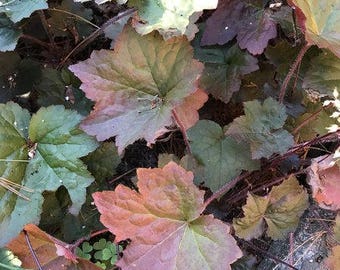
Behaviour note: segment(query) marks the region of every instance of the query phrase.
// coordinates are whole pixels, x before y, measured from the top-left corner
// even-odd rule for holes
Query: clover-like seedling
[[[76,255],[79,257],[89,260],[91,259],[91,254],[90,254],[93,249],[92,244],[91,246],[89,242],[83,242],[81,248],[77,247],[76,250]]]

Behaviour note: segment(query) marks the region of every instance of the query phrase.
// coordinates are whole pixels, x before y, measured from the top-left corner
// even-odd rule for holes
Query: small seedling
[[[118,259],[118,254],[122,251],[122,247],[113,243],[113,242],[107,240],[103,238],[93,244],[93,246],[88,242],[84,242],[81,247],[76,249],[76,254],[80,257],[95,262],[95,264],[103,269],[108,269],[116,263]]]

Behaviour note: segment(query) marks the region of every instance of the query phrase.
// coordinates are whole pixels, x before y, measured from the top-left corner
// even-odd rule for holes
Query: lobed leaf
[[[164,41],[156,32],[145,36],[140,36],[130,27],[126,26],[116,42],[114,51],[104,50],[93,52],[90,59],[69,67],[82,81],[81,87],[88,98],[96,102],[95,108],[83,122],[81,126],[88,134],[95,135],[101,141],[116,135],[116,142],[119,154],[128,145],[139,139],[143,138],[150,144],[154,143],[156,138],[168,131],[167,127],[175,124],[172,115],[172,110],[182,104],[186,98],[197,90],[197,81],[203,68],[202,64],[192,58],[192,49],[186,39],[182,37]]]
[[[200,215],[204,209],[203,202],[204,192],[199,190],[193,183],[193,174],[186,171],[175,163],[171,162],[162,168],[137,170],[139,193],[121,185],[114,191],[97,192],[93,194],[94,201],[101,215],[101,221],[110,231],[116,235],[116,242],[130,237],[132,241],[124,252],[124,257],[116,264],[124,269],[231,269],[230,264],[243,255],[229,232],[229,226],[211,216]]]
[[[234,218],[233,223],[237,236],[249,240],[253,238],[258,237],[265,231],[265,223],[268,227],[267,234],[275,240],[284,238],[288,232],[294,231],[298,224],[300,216],[301,216],[308,206],[308,195],[304,188],[300,186],[297,180],[294,176],[291,176],[278,186],[273,187],[270,193],[265,197],[256,196],[249,193],[248,196],[246,205],[243,206],[244,218]]]
[[[232,138],[224,135],[221,127],[215,122],[207,120],[200,120],[195,126],[188,130],[188,137],[193,155],[198,159],[198,161],[204,165],[204,173],[206,181],[205,183],[211,190],[215,191],[236,176],[243,170],[256,170],[259,166],[259,162],[251,159],[248,144],[241,144]]]
[[[285,106],[271,98],[267,98],[262,104],[257,100],[246,102],[244,104],[245,116],[241,116],[235,119],[228,127],[225,135],[230,135],[239,141],[242,141],[250,143],[252,158],[259,159],[264,157],[268,158],[275,153],[284,154],[294,143],[293,136],[282,128],[287,117]]]
[[[259,69],[258,62],[256,58],[241,50],[236,44],[231,47],[207,48],[202,48],[197,45],[195,47],[195,57],[204,63],[205,67],[200,82],[200,86],[216,98],[221,100],[226,103],[228,103],[232,96],[232,94],[240,89],[242,75],[248,74]]]
[[[304,75],[303,87],[308,89],[311,88],[316,90],[322,94],[332,96],[334,88],[338,87],[340,83],[340,59],[331,52],[327,50],[323,50],[321,54],[312,59],[311,64],[310,62],[309,68],[305,76]]]
[[[340,209],[340,199],[338,195],[340,190],[339,182],[340,168],[337,164],[332,162],[332,156],[320,156],[320,157],[313,159],[307,175],[308,182],[312,189],[313,197],[322,208],[336,211],[336,210]]]
[[[232,40],[236,36],[239,45],[241,49],[247,49],[252,54],[261,54],[267,46],[269,40],[276,37],[277,33],[275,21],[271,17],[271,11],[263,9],[262,5],[262,1],[248,1],[228,0],[219,1],[219,4],[216,10],[213,14],[207,21],[205,31],[202,38],[202,45],[210,45],[217,44],[222,45]]]
[[[67,110],[62,106],[51,106],[47,108],[42,108],[30,119],[28,111],[23,109],[16,104],[11,102],[6,104],[0,104],[0,137],[4,143],[0,145],[0,155],[3,160],[0,163],[0,177],[21,186],[19,190],[21,197],[6,188],[0,187],[0,232],[2,236],[0,240],[0,246],[4,245],[20,231],[25,224],[39,221],[42,209],[43,197],[42,192],[47,191],[54,191],[63,185],[67,189],[73,204],[69,210],[73,215],[78,213],[81,206],[85,201],[86,189],[94,179],[79,158],[86,155],[97,147],[97,143],[89,136],[85,134],[77,127],[82,117],[75,112]]]
[[[199,30],[194,24],[201,14],[204,9],[215,9],[217,5],[217,0],[204,1],[188,0],[171,1],[163,0],[154,0],[146,2],[133,0],[128,1],[129,5],[137,7],[140,20],[135,22],[135,27],[138,33],[144,35],[149,33],[154,30],[158,30],[166,40],[175,36],[187,35],[189,40],[193,39],[195,34]]]

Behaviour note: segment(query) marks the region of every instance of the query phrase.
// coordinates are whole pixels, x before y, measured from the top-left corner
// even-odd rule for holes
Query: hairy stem
[[[310,47],[310,45],[306,43],[301,49],[298,54],[296,58],[283,83],[282,84],[279,95],[279,102],[283,102],[286,91],[289,83],[294,73],[298,67],[302,60],[305,54]]]
[[[232,188],[240,181],[248,177],[251,173],[252,172],[247,172],[235,178],[229,182],[227,183],[218,190],[211,195],[204,203],[204,209],[214,200],[219,198],[227,192]]]
[[[182,123],[177,114],[175,110],[173,108],[172,112],[173,118],[174,116],[175,121],[180,129],[182,133],[185,144],[187,148],[188,153],[191,154],[191,149],[187,135],[185,128]]]
[[[50,49],[50,47],[51,47],[49,43],[44,42],[32,36],[24,34],[23,33],[20,37],[31,41],[38,44],[43,47],[48,48],[46,49]]]
[[[28,233],[27,234],[26,230],[23,230],[25,237],[27,243],[30,251],[39,270],[43,270],[43,269],[35,252],[31,244]]]

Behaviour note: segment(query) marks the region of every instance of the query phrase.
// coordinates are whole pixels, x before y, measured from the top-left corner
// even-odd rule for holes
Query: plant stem
[[[76,14],[69,12],[68,11],[56,8],[50,8],[47,10],[54,11],[67,14],[72,16],[80,20],[81,21],[85,22],[94,27],[95,28],[100,29],[100,27],[88,20]]]
[[[81,50],[81,48],[85,47],[96,38],[103,33],[104,33],[104,31],[107,27],[121,19],[134,13],[137,10],[134,8],[132,8],[120,13],[114,17],[110,19],[92,33],[85,39],[84,39],[79,43],[77,45],[59,64],[57,69],[60,69],[73,54],[77,51]]]
[[[310,46],[307,42],[301,49],[298,54],[296,58],[283,83],[282,84],[279,95],[279,102],[281,103],[283,102],[287,87],[295,71],[301,62],[305,54],[310,47]]]
[[[185,128],[178,116],[174,108],[172,111],[173,118],[174,116],[175,121],[180,129],[182,133],[183,139],[187,148],[188,154],[191,154],[191,149],[187,135]]]
[[[38,267],[39,270],[43,270],[43,269],[41,265],[31,244],[28,233],[27,234],[26,230],[23,230],[25,237],[27,243],[31,253],[33,257],[35,262]]]
[[[217,199],[223,195],[236,185],[238,182],[248,177],[251,173],[252,172],[247,172],[243,174],[238,176],[229,182],[227,183],[218,190],[211,195],[204,203],[204,208],[202,209],[206,209],[206,208],[210,203],[216,199]]]
[[[291,269],[295,270],[299,270],[297,268],[282,260],[275,256],[274,256],[268,252],[263,250],[260,248],[256,246],[252,243],[248,241],[241,239],[241,241],[247,245],[252,249],[255,251],[259,252],[266,255],[267,256],[273,260],[282,264],[285,265]]]
[[[43,47],[48,48],[46,49],[50,49],[51,46],[49,46],[51,45],[38,39],[32,36],[24,34],[23,33],[20,37],[31,41],[36,43]]]
[[[44,12],[41,10],[38,11],[38,12],[40,19],[42,23],[42,25],[50,41],[53,50],[54,48],[54,51],[57,47],[54,40],[53,35],[50,28],[52,26],[50,25],[49,25],[46,19]]]
[[[297,132],[311,121],[315,119],[322,111],[322,110],[327,108],[328,107],[330,107],[330,105],[326,107],[324,107],[323,106],[316,111],[308,117],[299,125],[292,131],[293,136],[294,134],[295,136]]]

